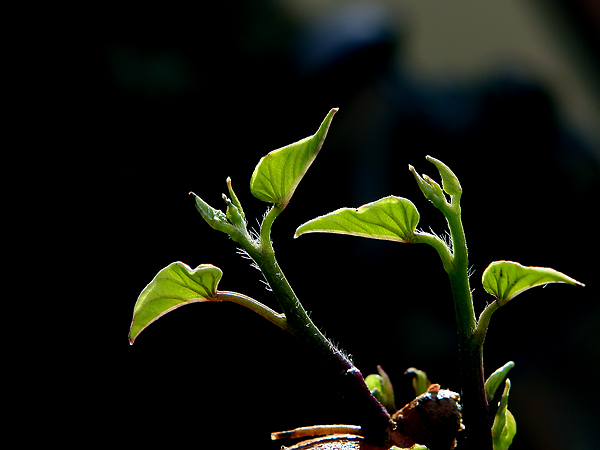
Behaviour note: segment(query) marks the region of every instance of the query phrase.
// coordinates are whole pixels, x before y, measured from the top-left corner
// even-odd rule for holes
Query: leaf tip
[[[304,225],[299,226],[296,230],[294,234],[294,239],[296,239],[300,236],[311,231],[302,230],[302,228],[307,224],[302,224]]]

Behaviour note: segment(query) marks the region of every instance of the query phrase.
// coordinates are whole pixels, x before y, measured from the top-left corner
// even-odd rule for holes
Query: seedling
[[[417,230],[420,217],[414,204],[406,198],[390,196],[356,208],[342,208],[307,222],[297,229],[295,237],[311,233],[336,233],[411,244],[428,244],[436,250],[450,281],[458,331],[461,379],[460,395],[430,383],[425,372],[412,368],[406,371],[413,376],[416,399],[397,411],[391,382],[380,366],[377,373],[365,378],[349,359],[328,340],[312,321],[289,284],[276,259],[271,240],[271,229],[276,218],[285,210],[304,175],[319,153],[337,109],[332,109],[314,135],[272,152],[261,159],[251,177],[250,190],[255,197],[271,205],[257,232],[249,231],[245,211],[227,178],[229,196],[223,195],[226,206],[225,212],[215,209],[193,193],[200,216],[214,229],[226,233],[253,261],[262,273],[281,309],[281,313],[241,293],[218,290],[223,271],[209,263],[193,269],[179,261],[168,265],[146,286],[136,302],[129,337],[131,344],[147,326],[169,311],[190,303],[229,301],[246,307],[297,338],[308,350],[317,364],[337,378],[336,386],[355,412],[357,424],[309,426],[272,434],[272,439],[311,438],[290,447],[294,449],[344,448],[385,449],[453,449],[458,433],[466,433],[464,444],[470,450],[506,450],[516,434],[516,420],[507,408],[510,386],[507,374],[515,363],[509,362],[495,372],[485,381],[483,369],[483,344],[492,314],[521,293],[533,287],[552,283],[583,284],[553,269],[526,266],[510,261],[494,261],[483,271],[482,286],[494,298],[476,319],[468,272],[468,257],[460,204],[463,188],[451,169],[435,158],[427,157],[439,172],[441,184],[409,167],[422,193],[446,217],[451,242],[446,242],[437,235]],[[489,408],[495,393],[504,382],[502,398],[497,408]]]

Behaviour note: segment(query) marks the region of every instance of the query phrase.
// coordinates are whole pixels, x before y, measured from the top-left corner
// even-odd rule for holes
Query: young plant
[[[525,266],[509,261],[494,261],[483,273],[483,287],[495,298],[476,319],[469,282],[467,247],[461,217],[460,201],[462,188],[458,179],[447,166],[435,158],[427,157],[440,173],[442,186],[429,177],[418,174],[413,167],[409,168],[422,192],[446,218],[452,242],[447,243],[434,234],[418,231],[419,213],[412,202],[404,198],[390,196],[357,208],[342,208],[301,225],[294,236],[317,232],[345,234],[404,243],[426,243],[435,249],[450,280],[459,338],[461,394],[442,389],[436,384],[431,384],[424,372],[411,368],[406,372],[414,375],[415,400],[396,411],[392,385],[384,371],[378,366],[378,374],[364,378],[354,364],[324,336],[309,317],[287,280],[276,259],[270,236],[273,223],[288,205],[298,185],[321,149],[336,110],[332,108],[314,135],[272,152],[261,159],[251,177],[250,190],[255,197],[271,205],[257,233],[248,230],[246,215],[229,179],[227,183],[229,196],[222,195],[227,207],[224,212],[212,207],[194,194],[197,209],[203,218],[213,229],[226,233],[254,262],[263,274],[282,312],[278,312],[244,294],[217,289],[223,272],[209,263],[193,269],[178,261],[162,269],[142,292],[136,303],[129,335],[131,345],[147,326],[169,311],[189,303],[229,301],[246,307],[297,338],[308,350],[318,364],[336,379],[335,385],[356,414],[357,425],[333,425],[306,427],[272,434],[273,439],[321,436],[298,444],[292,448],[312,449],[325,448],[334,442],[337,448],[356,448],[357,442],[365,449],[450,449],[455,447],[458,431],[466,433],[465,443],[469,449],[507,449],[516,433],[515,419],[506,407],[511,383],[505,376],[514,365],[511,361],[495,372],[485,382],[483,367],[483,343],[492,314],[520,293],[532,287],[555,282],[582,285],[577,281],[553,269]],[[489,404],[504,380],[505,386],[501,402],[491,418]]]

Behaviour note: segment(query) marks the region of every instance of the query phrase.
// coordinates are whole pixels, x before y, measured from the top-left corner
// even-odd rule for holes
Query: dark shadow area
[[[272,1],[208,3],[197,13],[167,8],[121,11],[111,14],[81,59],[91,68],[78,90],[86,115],[78,119],[82,150],[95,156],[79,176],[99,215],[88,219],[100,228],[95,245],[96,259],[111,258],[120,262],[111,269],[120,289],[103,285],[98,290],[112,292],[109,323],[100,333],[106,360],[99,404],[112,410],[100,428],[126,446],[222,448],[246,443],[254,448],[281,448],[269,440],[269,433],[304,425],[353,422],[353,416],[293,339],[252,313],[232,304],[201,304],[183,307],[156,322],[129,348],[126,338],[133,305],[142,288],[166,265],[179,259],[193,267],[210,262],[225,271],[219,288],[245,293],[275,308],[275,301],[260,282],[260,274],[240,258],[228,237],[210,229],[195,210],[191,190],[214,207],[221,207],[228,175],[254,227],[268,206],[250,195],[248,184],[256,163],[264,154],[314,133],[331,107],[339,107],[322,151],[274,227],[273,240],[280,266],[317,325],[355,359],[356,366],[367,376],[381,364],[395,384],[398,407],[412,400],[411,381],[402,374],[411,365],[425,371],[444,388],[459,390],[456,332],[449,284],[434,249],[340,236],[311,235],[293,239],[294,230],[305,221],[343,206],[358,206],[391,194],[411,199],[421,214],[420,228],[444,233],[444,217],[423,198],[407,166],[438,179],[435,168],[424,159],[428,153],[454,169],[463,187],[463,218],[474,274],[471,279],[478,314],[492,298],[481,288],[480,277],[490,261],[505,259],[554,268],[588,284],[585,289],[557,285],[531,290],[494,314],[484,349],[487,374],[513,359],[510,407],[519,427],[512,450],[568,448],[591,449],[598,417],[594,401],[581,394],[598,370],[598,240],[594,237],[600,178],[598,151],[563,120],[555,100],[545,85],[513,61],[492,76],[471,85],[418,83],[395,61],[408,36],[389,19],[388,11],[367,3],[309,23],[301,22]]]

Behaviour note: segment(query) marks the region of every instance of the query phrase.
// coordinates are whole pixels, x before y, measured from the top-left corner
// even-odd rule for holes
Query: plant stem
[[[461,213],[458,196],[453,196],[451,205],[443,212],[447,219],[453,244],[454,265],[448,273],[453,295],[458,332],[462,392],[461,399],[463,406],[463,420],[466,430],[466,445],[469,450],[492,450],[492,441],[489,417],[489,409],[485,392],[483,365],[483,340],[480,335],[475,333],[477,327],[468,275],[468,253],[464,231],[461,219]]]
[[[465,235],[461,219],[461,215],[460,206],[454,205],[451,211],[445,213],[450,231],[452,240],[453,254],[454,264],[448,273],[450,280],[454,299],[455,309],[459,335],[469,338],[476,328],[476,320],[468,275],[468,253]]]
[[[466,430],[465,444],[468,450],[489,450],[493,448],[489,415],[489,410],[485,390],[483,370],[483,345],[478,345],[475,340],[459,343],[462,391],[461,396],[461,402],[463,406],[463,420]]]
[[[366,384],[362,375],[352,362],[327,339],[314,324],[303,307],[289,284],[276,260],[270,237],[272,223],[282,210],[275,205],[265,217],[261,226],[259,243],[248,241],[240,243],[257,264],[267,281],[286,317],[286,324],[290,332],[300,341],[326,372],[335,374],[338,391],[345,398],[352,402],[351,407],[356,411],[358,422],[362,429],[366,438],[373,443],[384,443],[388,435],[388,429],[391,425],[391,418],[383,406],[371,393]]]

